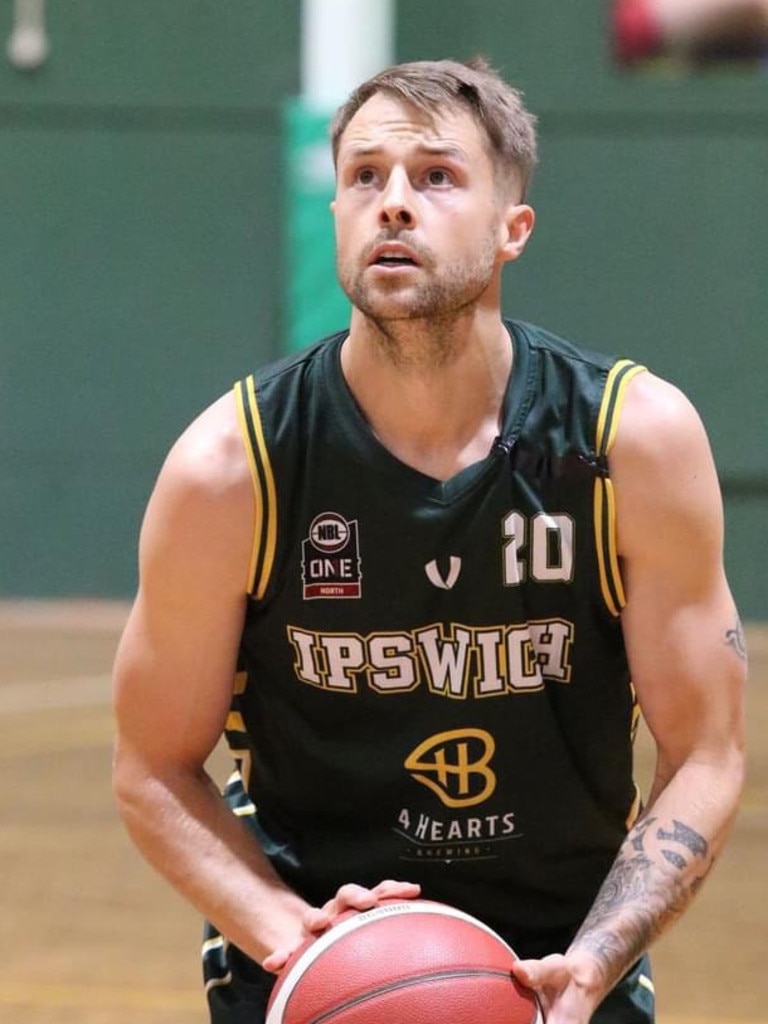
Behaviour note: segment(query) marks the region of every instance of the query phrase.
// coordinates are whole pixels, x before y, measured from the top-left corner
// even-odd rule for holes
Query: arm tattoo
[[[731,629],[727,630],[725,634],[725,643],[732,648],[740,659],[747,660],[747,649],[745,635],[740,621],[737,616],[735,626]]]
[[[593,905],[573,944],[588,949],[602,964],[608,981],[613,984],[644,951],[669,923],[682,914],[710,868],[709,847],[704,837],[682,822],[674,820],[669,831],[659,825],[656,816],[639,820],[629,834],[601,888]]]
[[[635,829],[629,835],[629,840],[634,850],[638,852],[642,852],[644,847],[645,834],[656,821],[656,818],[650,816],[637,822]]]
[[[709,849],[708,844],[702,836],[681,822],[673,820],[673,831],[669,832],[660,827],[656,834],[658,839],[672,842],[686,847],[696,856],[706,857]]]
[[[663,849],[662,854],[669,863],[681,870],[682,870],[687,866],[687,862],[683,856],[672,850]]]

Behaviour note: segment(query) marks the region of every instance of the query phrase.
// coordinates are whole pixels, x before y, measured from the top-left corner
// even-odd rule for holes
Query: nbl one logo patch
[[[302,543],[302,567],[303,595],[305,600],[321,598],[359,598],[361,594],[361,574],[358,535],[358,524],[356,520],[348,521],[338,513],[327,512],[317,515],[311,522],[308,536]]]

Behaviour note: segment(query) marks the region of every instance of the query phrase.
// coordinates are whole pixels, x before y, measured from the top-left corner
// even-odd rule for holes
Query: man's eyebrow
[[[413,150],[418,155],[424,155],[432,157],[442,157],[464,163],[469,163],[469,157],[461,147],[444,143],[419,143]],[[387,149],[386,145],[374,144],[370,145],[362,144],[346,146],[339,157],[348,160],[356,160],[379,155]]]
[[[468,163],[469,159],[465,150],[458,146],[447,143],[438,143],[432,144],[426,143],[419,146],[419,150],[431,156],[440,156],[455,160],[464,163]]]
[[[369,146],[362,144],[357,145],[351,145],[342,147],[339,156],[347,159],[357,159],[375,155],[381,150],[381,146]]]

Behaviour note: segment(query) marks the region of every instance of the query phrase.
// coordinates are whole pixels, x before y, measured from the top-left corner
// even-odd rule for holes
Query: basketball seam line
[[[503,970],[496,970],[488,968],[465,968],[431,972],[397,980],[367,991],[355,997],[338,1004],[318,1016],[312,1018],[309,1024],[321,1024],[335,1015],[385,994],[396,991],[422,983],[467,977],[494,977],[508,979],[512,977],[511,972]]]

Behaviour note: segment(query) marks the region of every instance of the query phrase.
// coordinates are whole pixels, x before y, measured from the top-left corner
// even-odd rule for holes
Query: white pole
[[[302,98],[305,105],[320,111],[335,109],[357,85],[394,61],[395,0],[302,0],[302,39],[301,44]]]
[[[7,44],[8,59],[20,70],[35,70],[45,62],[49,52],[49,40],[46,32],[45,15],[45,0],[15,0],[13,29]]]

